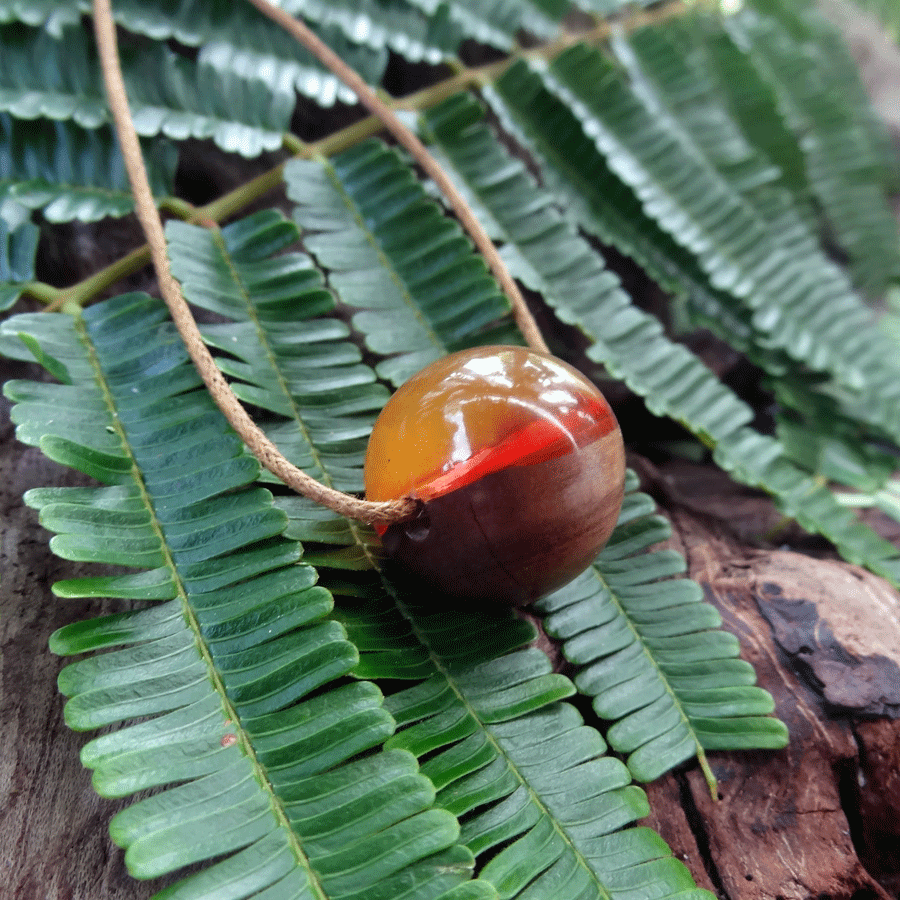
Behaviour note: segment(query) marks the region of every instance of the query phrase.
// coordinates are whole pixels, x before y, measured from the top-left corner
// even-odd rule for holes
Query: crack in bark
[[[687,777],[684,770],[677,770],[672,773],[679,789],[679,797],[686,821],[696,844],[704,869],[715,889],[717,896],[725,900],[732,900],[713,856],[709,836],[703,816],[698,808]]]

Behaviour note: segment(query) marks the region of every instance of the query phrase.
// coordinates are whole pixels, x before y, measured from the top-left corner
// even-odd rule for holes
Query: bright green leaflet
[[[456,843],[460,829],[453,815],[432,806],[434,790],[409,754],[377,749],[395,727],[372,683],[346,680],[359,655],[330,613],[333,601],[312,567],[299,561],[301,546],[280,536],[287,521],[267,490],[253,485],[260,469],[211,401],[160,301],[134,293],[94,306],[79,318],[24,315],[5,322],[5,336],[28,331],[68,383],[9,382],[20,438],[39,444],[50,457],[93,476],[103,487],[36,489],[26,497],[55,535],[50,547],[66,559],[126,565],[137,572],[67,581],[56,589],[66,596],[103,596],[156,601],[149,608],[77,623],[57,631],[50,644],[57,653],[77,654],[104,649],[64,668],[59,687],[68,697],[65,720],[76,729],[124,725],[89,742],[82,753],[100,794],[119,797],[152,787],[168,788],[124,810],[110,826],[132,874],[148,879],[207,859],[215,862],[157,895],[168,898],[205,898],[212,887],[233,897],[329,898],[395,894],[397,883],[414,884],[408,897],[456,900],[493,897],[488,884],[471,882],[472,855]]]
[[[645,813],[647,803],[620,762],[602,757],[604,742],[571,707],[559,702],[575,690],[569,680],[552,673],[546,656],[533,649],[519,649],[535,636],[532,628],[502,609],[441,608],[421,587],[388,581],[376,572],[368,533],[300,499],[286,498],[278,504],[291,515],[289,533],[304,536],[307,559],[315,559],[338,600],[338,614],[362,654],[356,674],[388,683],[411,679],[415,685],[391,695],[387,703],[402,729],[387,745],[427,756],[424,770],[439,788],[438,803],[462,816],[463,838],[470,848],[490,860],[480,876],[494,883],[502,896],[615,896],[620,888],[650,874],[665,894],[695,890],[682,867],[666,853],[655,836],[641,829],[612,833]],[[222,230],[220,237],[196,227],[169,225],[173,269],[191,300],[237,321],[213,328],[215,345],[231,349],[238,361],[224,364],[241,379],[240,392],[285,420],[269,432],[274,436],[304,433],[308,393],[296,355],[301,346],[313,366],[313,348],[305,345],[327,319],[292,328],[294,344],[284,340],[292,313],[303,305],[285,303],[276,317],[260,315],[259,298],[270,298],[276,286],[280,297],[316,295],[314,271],[304,257],[292,253],[262,260],[256,247],[274,250],[277,233],[286,247],[296,234],[274,215],[258,214]],[[365,443],[358,437],[330,447],[324,432],[305,441],[289,440],[282,447],[291,457],[317,460],[327,481],[346,483],[353,460],[358,480]],[[340,421],[341,389],[323,391],[317,411],[334,426]],[[555,764],[547,754],[554,745],[573,747]],[[577,796],[584,802],[569,810],[565,799]],[[419,225],[423,233],[432,213],[426,210]],[[514,841],[494,856],[498,842]],[[352,432],[359,419],[344,417]]]

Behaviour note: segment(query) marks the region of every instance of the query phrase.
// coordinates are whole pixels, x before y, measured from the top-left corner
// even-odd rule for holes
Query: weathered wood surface
[[[672,545],[686,556],[691,576],[705,587],[708,599],[720,610],[726,627],[740,638],[743,656],[754,665],[761,683],[775,698],[777,715],[787,724],[791,737],[789,748],[778,752],[711,753],[710,760],[720,786],[715,801],[695,766],[650,787],[653,822],[706,886],[733,900],[809,900],[822,897],[888,900],[900,890],[900,769],[900,708],[900,594],[877,577],[840,561],[764,546],[754,549],[736,539],[736,533],[777,524],[777,513],[768,503],[702,467],[682,467],[664,475],[654,474],[647,487],[661,486],[676,529]]]
[[[80,765],[79,750],[88,737],[71,732],[63,722],[63,699],[56,689],[56,675],[64,663],[48,651],[47,642],[52,631],[72,621],[109,611],[103,604],[59,600],[50,593],[50,585],[60,578],[85,573],[76,566],[53,557],[47,549],[49,534],[38,525],[36,512],[24,507],[21,495],[32,486],[78,484],[76,476],[45,459],[39,451],[15,443],[6,400],[0,410],[0,485],[2,492],[2,547],[0,551],[0,652],[2,656],[2,694],[0,698],[0,899],[5,900],[143,900],[153,894],[153,886],[132,880],[125,870],[122,852],[109,840],[107,823],[121,805],[99,798],[90,787],[90,774]],[[24,367],[0,363],[1,378],[22,377]]]

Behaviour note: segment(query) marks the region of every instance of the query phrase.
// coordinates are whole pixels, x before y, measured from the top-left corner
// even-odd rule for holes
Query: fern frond
[[[793,194],[780,168],[748,139],[741,127],[744,123],[732,118],[723,86],[719,81],[707,47],[724,37],[715,18],[711,21],[698,15],[686,21],[673,21],[661,26],[643,28],[628,35],[615,37],[611,44],[616,57],[627,73],[635,91],[641,95],[646,106],[665,121],[666,127],[688,135],[702,154],[762,220],[771,223],[787,251],[821,271],[820,280],[831,284],[834,290],[846,293],[853,290],[842,272],[824,253],[812,231],[812,214],[804,197],[805,181],[795,185]],[[788,157],[797,144],[782,130],[781,139],[787,138],[787,146],[775,146],[780,158]],[[778,119],[773,106],[765,123],[768,128]],[[764,93],[754,106],[754,111],[770,98]],[[726,87],[734,94],[739,87],[730,85]]]
[[[3,198],[0,202],[0,312],[11,308],[21,294],[24,284],[34,278],[34,266],[40,229],[30,221],[28,208],[17,201]]]
[[[458,25],[450,21],[447,6],[438,7],[436,16],[428,16],[407,0],[282,0],[280,7],[293,15],[323,26],[333,26],[344,32],[348,39],[361,42],[376,50],[387,48],[414,62],[422,61],[437,64],[454,52],[463,38]]]
[[[82,730],[149,717],[94,739],[82,751],[100,793],[120,797],[152,786],[169,788],[126,809],[113,821],[112,834],[125,848],[128,867],[138,877],[153,877],[211,859],[208,867],[163,892],[163,897],[205,897],[212,884],[240,899],[267,889],[285,896],[320,898],[392,891],[399,880],[416,885],[411,898],[491,897],[489,885],[471,886],[472,855],[455,845],[459,831],[453,815],[432,807],[433,789],[407,753],[368,752],[392,733],[394,724],[373,684],[340,682],[359,658],[339,624],[325,617],[333,604],[294,542],[279,537],[286,521],[266,490],[251,486],[260,468],[213,405],[159,301],[142,295],[126,295],[88,309],[81,317],[23,316],[4,323],[7,335],[27,330],[53,357],[67,384],[8,383],[22,439],[38,443],[49,456],[101,480],[105,487],[39,490],[28,496],[46,526],[57,532],[50,545],[62,557],[138,568],[129,574],[69,580],[60,591],[68,595],[153,599],[157,606],[67,626],[53,635],[52,648],[63,655],[108,650],[68,665],[59,676],[69,724]]]
[[[569,221],[635,260],[650,276],[673,295],[689,299],[693,315],[729,334],[729,342],[750,355],[759,349],[758,338],[750,317],[735,308],[727,294],[713,287],[693,256],[680,246],[647,215],[631,190],[610,170],[574,114],[543,87],[539,79],[525,64],[516,64],[483,94],[503,125],[541,164],[542,185],[551,193]],[[783,371],[783,363],[776,353],[769,351],[758,362],[774,374]]]
[[[264,80],[276,91],[281,90],[279,79],[292,76],[297,90],[326,107],[338,100],[349,103],[357,101],[355,95],[307,52],[299,48],[289,36],[248,4],[237,5],[214,0],[190,0],[177,4],[131,0],[122,0],[114,5],[114,16],[117,23],[132,32],[159,41],[174,39],[189,47],[201,47],[201,55],[214,66],[233,68]],[[59,39],[63,25],[78,25],[79,16],[91,13],[90,0],[73,3],[66,0],[0,4],[0,21],[15,21],[34,26],[42,26]],[[374,48],[357,43],[335,26],[316,26],[318,35],[355,70],[371,84],[380,83],[387,61],[386,47]]]
[[[541,162],[541,177],[571,221],[635,259],[655,279],[668,290],[687,297],[694,319],[709,327],[775,377],[782,377],[798,369],[786,354],[776,350],[768,336],[755,326],[753,314],[727,292],[715,289],[692,256],[645,214],[637,197],[608,169],[606,162],[572,110],[548,89],[540,76],[521,63],[510,68],[485,95],[505,126]],[[862,358],[845,361],[870,385],[865,391],[842,389],[833,383],[828,387],[846,410],[878,430],[895,436],[898,428],[898,380],[893,373],[897,360],[889,342],[867,321],[863,332],[873,338],[866,352],[879,348],[873,363],[863,370],[855,367]],[[804,352],[822,357],[823,348],[810,333]],[[867,315],[852,299],[853,318]],[[857,347],[856,341],[848,341],[846,350]],[[838,335],[832,334],[832,344],[838,341]]]
[[[662,28],[647,28],[612,43],[618,57],[628,72],[634,86],[672,133],[681,129],[740,194],[794,259],[807,261],[810,280],[815,282],[818,294],[851,296],[852,287],[844,272],[826,256],[811,228],[805,204],[797,205],[797,199],[782,183],[780,172],[754,150],[725,109],[702,36],[711,31],[713,38],[722,36],[717,28],[703,28],[703,21],[692,17],[690,21],[675,21]],[[867,418],[870,425],[896,428],[896,376],[892,355],[887,352],[887,342],[881,341],[878,348],[887,364],[867,366],[867,376],[875,380],[866,393],[890,398],[883,408]],[[808,381],[806,374],[795,367],[784,369],[782,360],[766,350],[771,342],[766,334],[755,334],[756,347],[739,346],[752,360],[772,374],[782,384]],[[726,341],[731,341],[727,315],[702,309],[696,317]],[[848,408],[860,406],[860,395],[843,393],[837,385],[824,383],[822,389],[844,395]],[[808,394],[787,391],[784,396],[797,399]],[[804,416],[810,411],[801,406],[796,409]]]
[[[80,28],[66,28],[56,39],[45,29],[24,27],[18,23],[0,26],[0,44],[5,49],[0,62],[0,110],[11,113],[14,117],[29,120],[43,117],[58,121],[71,120],[85,129],[97,128],[108,120],[95,61],[90,51],[87,37]]]
[[[602,260],[554,206],[552,195],[537,186],[521,162],[509,154],[482,120],[482,111],[471,96],[459,95],[426,115],[425,122],[448,163],[494,221],[503,245],[503,254],[517,277],[542,295],[566,323],[580,324],[586,314],[604,327],[591,329],[591,358],[604,364],[615,377],[619,377],[644,398],[653,413],[672,417],[696,433],[712,439],[744,426],[753,418],[752,410],[723,385],[690,351],[666,338],[660,322],[631,303],[615,274],[606,269]]]
[[[115,3],[116,21],[133,32],[160,40],[174,37],[188,46],[200,46],[200,59],[222,70],[232,68],[251,77],[261,78],[276,91],[281,90],[281,78],[291,79],[299,92],[324,106],[330,106],[337,100],[347,103],[356,103],[356,95],[280,28],[257,12],[250,4],[235,5],[214,0],[196,0],[179,4],[176,8],[133,0]],[[386,48],[372,48],[356,42],[335,26],[315,27],[318,36],[370,84],[378,84],[383,76],[388,54]]]
[[[329,275],[329,282],[344,303],[360,311],[353,316],[353,326],[365,336],[369,350],[390,358],[376,366],[380,376],[398,385],[427,364],[450,351],[485,342],[484,335],[506,315],[510,307],[456,223],[445,217],[401,158],[378,141],[368,141],[329,160],[292,160],[285,168],[288,196],[296,202],[295,219],[304,231],[304,244]],[[516,342],[511,328],[508,340]]]
[[[647,810],[646,799],[619,761],[603,756],[605,744],[597,731],[586,726],[572,705],[558,701],[573,691],[568,679],[551,673],[548,659],[537,650],[518,650],[497,656],[498,616],[455,609],[436,610],[424,599],[404,610],[438,670],[433,677],[387,698],[386,704],[398,721],[399,731],[388,744],[428,757],[422,768],[438,788],[437,802],[458,814],[462,823],[462,841],[485,862],[480,876],[496,885],[500,897],[611,897],[636,884],[652,895],[706,897],[653,831],[632,826]]]
[[[380,578],[368,572],[337,588],[339,612],[362,656],[357,672],[378,679],[412,679],[418,683],[389,696],[386,701],[400,728],[387,746],[406,749],[423,759],[422,770],[437,787],[437,803],[460,817],[463,841],[479,857],[480,877],[493,883],[501,897],[568,898],[606,898],[637,884],[655,895],[705,897],[656,833],[632,824],[646,813],[646,799],[619,761],[604,756],[605,742],[564,699],[574,691],[568,679],[552,672],[545,654],[521,647],[534,638],[534,628],[502,608],[466,609],[447,598],[423,595],[421,587],[388,582],[390,593],[386,598]]]
[[[600,718],[615,721],[606,735],[612,747],[628,756],[628,767],[638,780],[648,781],[696,754],[706,767],[704,750],[716,749],[782,748],[788,741],[784,724],[770,716],[774,705],[768,692],[756,686],[754,668],[739,658],[738,639],[718,629],[722,620],[714,608],[704,601],[701,586],[680,576],[686,567],[682,557],[670,551],[646,551],[671,534],[667,522],[649,512],[644,494],[627,493],[620,522],[613,538],[592,567],[575,582],[539,602],[548,632],[562,640],[565,656],[578,667],[575,682],[580,691],[592,697],[594,709]]]
[[[305,534],[321,546],[306,548],[306,559],[315,559],[340,603],[337,613],[361,654],[355,675],[394,684],[403,679],[416,684],[390,696],[386,704],[404,727],[388,745],[424,758],[423,770],[438,788],[438,804],[463,816],[463,839],[484,865],[481,877],[495,884],[501,896],[607,897],[622,883],[645,876],[661,896],[694,889],[688,874],[653,833],[638,829],[616,832],[646,812],[646,800],[618,761],[603,758],[604,742],[563,700],[575,691],[569,679],[552,672],[545,654],[521,647],[534,638],[534,629],[504,608],[461,609],[446,599],[426,595],[420,586],[388,581],[373,568],[380,564],[368,533],[292,497],[278,503],[292,517],[288,532]],[[273,438],[303,429],[309,444],[286,440],[280,448],[295,459],[304,455],[332,483],[359,483],[364,445],[356,427],[361,421],[341,408],[341,391],[323,392],[319,409],[304,407],[304,377],[294,364],[297,345],[279,339],[290,313],[280,298],[293,295],[302,316],[306,295],[300,291],[300,272],[309,273],[301,256],[254,257],[256,246],[275,252],[294,237],[292,229],[273,214],[260,213],[228,226],[217,236],[195,226],[169,225],[170,251],[174,271],[190,299],[231,319],[213,339],[244,364],[232,370],[238,391],[255,390],[263,406],[284,421],[270,430]],[[334,354],[338,346],[316,336],[326,320],[305,320],[304,355],[317,359],[320,347]],[[353,439],[336,448],[327,436],[343,419]],[[547,752],[556,745],[575,748],[555,765]],[[561,798],[576,794],[584,799],[572,813]],[[317,432],[315,415],[328,415],[329,431]],[[338,367],[348,373],[358,366],[352,353]],[[221,340],[243,324],[241,340]],[[277,293],[265,287],[279,276]],[[342,233],[352,247],[352,226]]]
[[[896,364],[886,350],[868,310],[849,292],[836,292],[833,284],[821,282],[818,259],[797,259],[777,240],[760,217],[709,164],[694,139],[682,127],[670,128],[672,121],[662,122],[598,51],[578,45],[557,58],[542,79],[549,89],[577,112],[589,134],[614,171],[635,190],[649,214],[683,246],[695,254],[713,286],[731,293],[752,309],[754,325],[764,334],[768,343],[816,370],[825,370],[850,391],[874,387],[866,382],[873,378],[887,389],[879,393],[879,412],[890,432],[900,434]]]
[[[167,226],[172,270],[191,302],[230,320],[224,324],[203,326],[204,339],[227,355],[218,360],[223,371],[235,379],[233,389],[241,399],[276,415],[281,420],[268,427],[270,436],[294,463],[335,489],[354,492],[362,490],[361,469],[366,444],[375,416],[389,396],[386,388],[375,383],[375,372],[361,362],[361,351],[349,341],[348,325],[323,315],[334,310],[334,300],[308,257],[298,253],[281,253],[298,239],[297,227],[273,210],[247,217],[216,232],[174,221]],[[303,507],[321,526],[339,521],[349,530],[358,527],[302,498],[291,498],[293,508]],[[318,532],[305,532],[306,539]]]
[[[746,55],[735,44],[717,21],[698,16],[694,20],[697,26],[703,30],[702,39],[695,42],[695,46],[701,45],[707,64],[705,68],[730,116],[739,127],[744,139],[750,142],[763,159],[773,164],[780,174],[780,181],[791,192],[805,219],[813,219],[814,211],[807,209],[811,200],[804,157],[797,134],[792,133],[781,114],[774,91]]]
[[[77,26],[80,20],[81,12],[76,3],[64,2],[64,0],[0,0],[0,25],[15,22],[44,29],[55,38],[60,38],[64,29]]]
[[[854,67],[849,64],[837,38],[815,9],[777,11],[768,3],[752,4],[739,14],[725,18],[725,28],[775,92],[783,118],[802,141],[810,187],[824,211],[833,234],[850,257],[855,277],[863,288],[877,296],[900,277],[900,253],[897,248],[896,221],[884,197],[885,178],[896,181],[896,161],[888,158],[884,136],[871,115]]]
[[[593,342],[587,354],[644,397],[650,411],[676,419],[713,447],[718,463],[738,479],[771,493],[786,514],[797,517],[805,529],[826,535],[849,558],[869,566],[892,580],[900,576],[900,558],[895,548],[859,522],[833,498],[827,488],[787,459],[777,441],[750,430],[751,410],[686,348],[669,340],[656,318],[633,305],[614,275],[603,267],[602,260],[552,205],[552,196],[536,186],[522,164],[507,153],[481,120],[481,111],[472,99],[460,94],[426,116],[426,121],[449,164],[491,217],[505,244],[504,254],[518,277],[541,294],[562,320],[578,327]],[[560,131],[557,119],[540,119],[543,108],[530,102],[527,91],[514,93],[535,114],[534,126]]]
[[[219,59],[200,59],[195,63],[155,43],[123,55],[123,66],[136,129],[143,138],[163,134],[174,139],[211,138],[223,149],[250,157],[280,147],[294,107],[293,80],[289,73],[279,76],[277,84],[265,82],[255,74],[224,69]],[[0,43],[5,49],[0,65],[0,109],[22,119],[46,118],[57,121],[71,120],[86,130],[97,128],[110,120],[93,47],[82,28],[67,29],[57,41],[46,31],[15,24],[0,27]]]
[[[874,492],[883,487],[897,466],[897,455],[879,435],[867,433],[860,428],[858,421],[846,413],[834,399],[821,391],[812,378],[805,382],[793,379],[789,381],[772,381],[771,388],[778,405],[776,412],[776,433],[788,456],[800,467],[836,484],[867,492]]]
[[[86,131],[69,122],[38,121],[24,122],[0,113],[0,137],[8,151],[7,163],[0,174],[0,203],[12,199],[31,209],[39,209],[49,222],[95,221],[108,216],[121,217],[132,211],[134,206],[118,147],[109,128]],[[144,154],[151,186],[155,196],[163,197],[171,195],[177,152],[168,141],[157,140],[145,143]]]
[[[447,4],[449,19],[457,25],[461,34],[476,41],[508,51],[513,50],[520,31],[524,30],[539,38],[547,39],[553,35],[557,28],[557,23],[565,11],[565,5],[556,1],[551,10],[545,3],[521,2],[517,0],[472,0],[465,4]],[[435,0],[409,0],[410,4],[420,8],[427,16],[434,16],[441,4]]]

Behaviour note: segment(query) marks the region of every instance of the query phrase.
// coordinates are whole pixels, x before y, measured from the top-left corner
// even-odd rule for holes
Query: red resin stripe
[[[514,466],[532,465],[563,455],[572,449],[571,433],[580,447],[592,442],[615,429],[615,421],[605,404],[595,401],[580,407],[557,421],[539,419],[515,432],[493,447],[484,448],[446,472],[421,483],[414,488],[413,495],[426,501],[462,488],[489,474]],[[595,420],[586,428],[584,422],[585,413]]]

